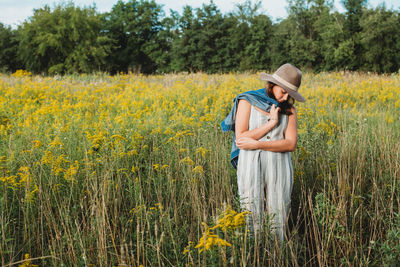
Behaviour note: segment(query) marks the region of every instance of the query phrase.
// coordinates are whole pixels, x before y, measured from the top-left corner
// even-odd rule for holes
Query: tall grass
[[[301,91],[308,101],[297,104],[299,136],[298,147],[292,156],[295,175],[291,207],[285,242],[279,244],[270,233],[267,216],[264,227],[257,235],[251,235],[241,219],[235,172],[228,162],[232,135],[220,132],[219,123],[230,110],[233,97],[240,92],[263,87],[256,75],[177,75],[155,76],[120,75],[112,77],[103,74],[95,75],[45,78],[18,71],[14,76],[0,76],[0,166],[1,170],[0,185],[0,260],[2,266],[22,265],[61,266],[291,266],[383,265],[395,266],[400,263],[400,214],[399,210],[400,132],[399,128],[400,110],[400,77],[353,73],[305,74]],[[208,248],[200,246],[202,240],[210,243]]]

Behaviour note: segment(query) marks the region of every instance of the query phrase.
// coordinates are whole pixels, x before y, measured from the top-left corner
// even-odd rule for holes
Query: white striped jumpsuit
[[[256,231],[262,226],[264,212],[268,212],[270,216],[271,229],[275,232],[279,240],[283,240],[284,236],[284,230],[289,209],[293,180],[293,172],[290,152],[273,152],[261,150],[240,150],[237,169],[238,187],[242,209],[252,212],[250,223],[250,228]],[[287,126],[288,120],[288,115],[279,114],[279,124],[259,140],[266,141],[284,139],[284,132]],[[259,127],[263,124],[267,123],[269,116],[261,113],[251,105],[251,112],[249,122],[249,131]]]

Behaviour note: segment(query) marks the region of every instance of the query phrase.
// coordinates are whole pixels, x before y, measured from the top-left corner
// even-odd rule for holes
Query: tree
[[[250,41],[246,49],[246,53],[250,59],[251,65],[253,70],[262,70],[270,67],[272,62],[272,43],[274,32],[270,18],[265,15],[256,15],[251,21],[250,32],[249,30]]]
[[[345,34],[343,28],[344,23],[345,19],[344,15],[336,12],[328,16],[324,16],[319,19],[317,23],[318,27],[317,28],[321,39],[319,44],[320,48],[321,54],[324,60],[323,65],[321,69],[325,70],[346,69],[349,62],[353,57],[353,50],[347,46]]]
[[[361,67],[366,70],[370,70],[381,73],[384,72],[397,72],[400,67],[400,19],[399,14],[390,10],[386,10],[385,6],[381,6],[373,10],[369,10],[365,11],[360,19],[360,25],[361,29],[360,36],[360,44],[362,45],[364,53],[363,52],[364,65]]]
[[[213,73],[223,71],[227,68],[225,59],[229,56],[229,49],[227,49],[229,41],[228,32],[231,23],[227,21],[213,2],[208,5],[203,5],[202,8],[197,8],[194,15],[193,10],[189,5],[184,7],[183,13],[179,20],[179,37],[173,45],[173,54],[172,67],[174,71],[203,71]]]
[[[225,47],[227,39],[224,40],[224,29],[220,26],[224,25],[224,18],[223,16],[215,4],[211,1],[210,5],[204,5],[200,8],[196,8],[196,18],[197,22],[195,24],[199,29],[194,39],[195,40],[195,52],[192,56],[193,60],[193,65],[196,70],[200,70],[212,73],[222,71],[224,58],[222,58],[218,52]]]
[[[95,8],[85,8],[75,7],[71,1],[70,3],[58,5],[52,11],[48,5],[42,8],[34,10],[34,15],[20,26],[18,30],[18,36],[19,44],[18,55],[28,70],[38,73],[41,72],[52,74],[60,73],[89,72],[100,70],[110,49],[110,40],[101,34],[102,27],[100,18],[96,13]]]
[[[361,28],[359,24],[364,8],[368,0],[342,0],[342,3],[346,10],[345,16],[346,18],[344,25],[345,39],[339,48],[338,52],[338,56],[340,55],[346,63],[345,64],[348,69],[353,70],[359,69],[361,65],[360,59],[361,61],[363,51],[360,42],[360,35]]]
[[[195,39],[200,28],[195,18],[192,7],[188,6],[184,6],[183,10],[183,14],[178,18],[178,24],[177,37],[174,42],[172,48],[172,54],[171,67],[173,71],[194,71],[193,60],[193,54],[197,52],[196,41]]]
[[[105,14],[105,19],[107,36],[115,42],[111,53],[108,59],[109,63],[109,70],[114,73],[118,71],[126,71],[130,70],[148,73],[155,72],[158,68],[157,64],[164,64],[163,60],[156,62],[159,55],[163,53],[164,49],[168,49],[168,45],[163,38],[161,33],[163,29],[161,20],[164,15],[159,5],[153,0],[149,1],[143,0],[138,1],[134,0],[130,0],[125,3],[119,0],[113,7],[110,13]]]
[[[254,1],[246,0],[244,3],[236,5],[236,9],[233,14],[239,22],[234,31],[233,36],[237,43],[237,50],[233,53],[240,55],[239,64],[238,63],[239,70],[262,70],[270,67],[272,54],[271,51],[272,46],[271,41],[274,35],[272,22],[269,17],[260,13],[261,1]]]
[[[310,8],[310,2],[303,0],[289,0],[289,16],[285,19],[277,26],[276,33],[273,44],[273,50],[276,57],[273,60],[273,65],[276,67],[286,62],[290,62],[299,67],[313,67],[313,63],[319,55],[314,43],[314,39],[316,35],[316,32],[313,25],[315,19],[312,15]]]
[[[18,68],[21,68],[21,64],[17,61],[17,57],[18,43],[15,38],[15,32],[9,27],[7,27],[0,23],[0,71],[14,71]]]

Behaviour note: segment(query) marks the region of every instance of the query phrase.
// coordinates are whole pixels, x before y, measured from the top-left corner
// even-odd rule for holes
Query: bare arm
[[[276,126],[278,121],[277,116],[279,109],[275,107],[271,108],[271,120],[257,128],[249,131],[249,121],[251,109],[251,104],[244,100],[239,100],[236,116],[235,125],[235,131],[236,139],[239,139],[243,137],[248,137],[257,140],[261,139],[264,136]]]
[[[286,129],[284,133],[284,139],[271,141],[258,141],[250,137],[242,137],[236,140],[236,144],[238,148],[246,150],[259,149],[275,152],[283,152],[294,151],[296,147],[297,143],[297,115],[296,110],[293,108],[291,108],[292,114],[288,118],[288,124]]]

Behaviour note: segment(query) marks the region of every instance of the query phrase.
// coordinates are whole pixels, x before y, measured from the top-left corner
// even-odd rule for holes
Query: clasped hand
[[[260,148],[260,142],[250,137],[240,137],[235,141],[236,145],[239,149],[246,150],[255,150]],[[280,108],[278,107],[276,108],[275,104],[273,104],[270,110],[270,119],[268,123],[273,123],[273,127],[277,125],[279,116],[278,117]]]
[[[254,150],[259,148],[259,141],[256,140],[252,138],[248,137],[241,137],[235,141],[236,145],[239,149],[246,150]]]
[[[276,106],[274,103],[271,107],[270,112],[270,120],[274,120],[274,121],[278,122],[280,107],[276,107]]]

